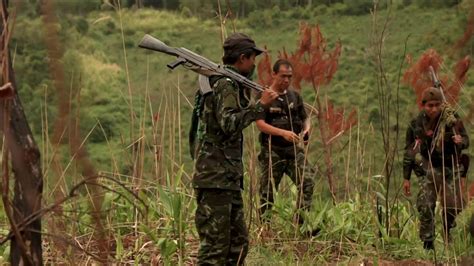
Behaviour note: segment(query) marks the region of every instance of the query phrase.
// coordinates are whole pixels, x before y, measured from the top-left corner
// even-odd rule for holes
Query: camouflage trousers
[[[314,184],[313,179],[315,175],[315,172],[305,159],[305,155],[302,148],[296,148],[296,154],[293,147],[289,148],[291,149],[281,150],[273,148],[269,152],[268,148],[262,148],[262,150],[258,157],[261,171],[261,177],[259,181],[260,189],[260,205],[261,203],[260,214],[263,216],[272,206],[274,202],[274,190],[277,191],[284,174],[288,175],[297,187],[298,191],[298,196],[296,201],[297,209],[303,210],[307,210],[311,207]],[[297,219],[301,222],[303,220]]]
[[[455,226],[455,219],[458,213],[462,210],[464,202],[463,201],[459,178],[459,173],[462,169],[453,170],[452,168],[445,167],[443,172],[443,167],[433,168],[430,167],[427,171],[425,176],[420,176],[420,187],[417,199],[417,207],[420,219],[420,232],[419,236],[422,241],[433,241],[435,238],[435,209],[438,196],[440,197],[442,211],[443,229],[443,236],[449,237],[449,230]]]
[[[223,189],[196,189],[197,207],[195,217],[195,222],[200,241],[200,245],[198,255],[198,265],[243,265],[248,249],[248,233],[244,219],[243,204],[242,196],[240,191],[227,190]]]

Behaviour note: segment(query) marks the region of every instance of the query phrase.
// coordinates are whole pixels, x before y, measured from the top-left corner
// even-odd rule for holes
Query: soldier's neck
[[[287,90],[286,89],[282,89],[277,86],[273,85],[272,84],[270,88],[274,91],[281,95],[283,95],[287,93]]]

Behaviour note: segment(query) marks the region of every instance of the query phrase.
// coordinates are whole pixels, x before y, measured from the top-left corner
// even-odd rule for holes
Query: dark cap
[[[254,50],[257,56],[266,50],[257,47],[254,40],[249,37],[248,35],[241,33],[235,33],[231,35],[225,40],[223,47],[225,49],[223,50],[235,52],[243,51],[250,48]]]
[[[424,104],[430,101],[443,101],[443,98],[440,89],[432,87],[428,87],[430,88],[425,89],[422,94],[422,104]]]

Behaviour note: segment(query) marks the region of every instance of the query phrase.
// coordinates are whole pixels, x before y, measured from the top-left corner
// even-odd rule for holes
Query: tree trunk
[[[16,90],[16,83],[8,48],[8,39],[10,35],[8,31],[8,25],[4,25],[3,21],[8,21],[7,0],[2,0],[1,12],[3,19],[1,23],[2,37],[0,41],[2,66],[2,84],[11,83],[13,89],[11,98],[0,99],[0,123],[3,129],[6,152],[3,157],[8,159],[8,152],[11,157],[11,163],[15,179],[13,205],[8,201],[8,187],[3,188],[3,198],[5,211],[9,217],[14,235],[11,241],[10,261],[11,265],[42,265],[41,219],[37,218],[26,226],[21,226],[26,218],[41,210],[43,180],[40,162],[40,152],[27,122],[21,102]],[[8,179],[8,161],[4,161],[3,172],[4,181]]]

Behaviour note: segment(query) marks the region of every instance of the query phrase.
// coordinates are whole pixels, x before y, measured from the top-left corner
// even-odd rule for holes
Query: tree
[[[41,216],[41,207],[43,180],[40,162],[40,153],[24,114],[22,104],[15,88],[17,88],[8,47],[9,36],[7,0],[1,0],[2,30],[2,38],[0,42],[2,67],[2,90],[0,102],[0,120],[4,137],[4,144],[6,148],[3,154],[3,165],[2,198],[6,214],[12,227],[9,236],[11,240],[11,252],[10,261],[12,265],[42,265]],[[13,204],[9,200],[9,156],[11,156],[11,164],[15,179]]]

